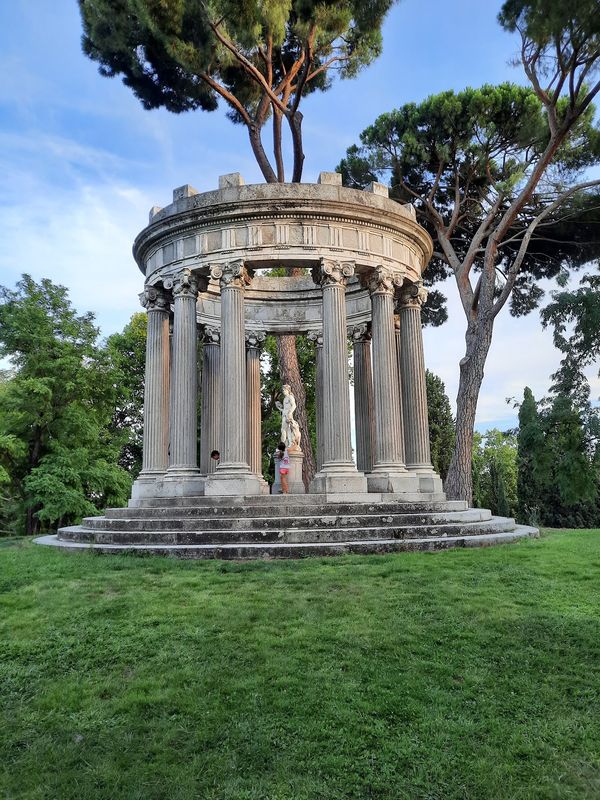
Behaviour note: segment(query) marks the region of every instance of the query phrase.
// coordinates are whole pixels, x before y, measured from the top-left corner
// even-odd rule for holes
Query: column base
[[[433,492],[438,493],[443,492],[443,483],[441,478],[438,473],[434,470],[432,466],[428,466],[424,467],[415,465],[406,467],[416,474],[419,480],[419,490],[422,492]]]
[[[140,473],[132,486],[131,497],[131,501],[156,496],[157,492],[157,488],[161,483],[165,473],[161,471],[151,472],[149,471]]]
[[[203,495],[204,491],[206,478],[201,474],[197,468],[178,468],[177,466],[168,469],[158,487],[158,497],[183,497],[188,496]]]
[[[263,478],[250,472],[247,464],[240,463],[233,464],[221,463],[215,472],[207,476],[205,486],[205,496],[235,496],[268,494],[268,485]]]
[[[413,473],[406,470],[380,469],[376,469],[372,472],[367,474],[368,491],[374,493],[392,493],[396,494],[411,493],[417,493],[421,491],[418,477]]]
[[[367,479],[363,473],[357,471],[354,465],[333,465],[324,464],[320,471],[315,475],[309,486],[309,492],[315,494],[356,494],[368,492]]]

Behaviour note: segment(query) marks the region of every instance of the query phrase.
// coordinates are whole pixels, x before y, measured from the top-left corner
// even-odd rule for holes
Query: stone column
[[[168,465],[169,425],[169,377],[170,363],[169,340],[169,320],[170,300],[168,294],[159,287],[147,286],[139,298],[147,313],[147,336],[145,369],[143,455],[142,469],[132,488],[132,499],[153,495],[156,491],[156,481],[163,477]]]
[[[323,464],[311,483],[310,492],[330,494],[363,493],[367,490],[366,477],[358,472],[352,458],[346,319],[345,290],[347,279],[354,274],[354,264],[347,262],[342,263],[322,258],[320,266],[316,271],[315,278],[322,288],[323,296]]]
[[[359,324],[350,329],[350,336],[353,346],[355,424],[357,464],[358,470],[367,473],[372,470],[375,436],[373,396],[373,383],[371,359],[371,334],[367,324]]]
[[[219,281],[221,292],[221,362],[222,384],[222,413],[223,417],[222,434],[221,460],[215,472],[207,477],[205,494],[210,495],[245,495],[262,494],[263,488],[258,477],[252,473],[247,461],[247,410],[245,340],[244,291],[251,278],[242,260],[212,265],[210,276]]]
[[[308,339],[316,343],[316,395],[315,399],[316,421],[316,436],[317,446],[316,461],[317,471],[320,470],[323,464],[323,337],[322,332],[313,331],[308,333]]]
[[[421,319],[421,308],[427,298],[427,292],[422,285],[413,284],[402,289],[398,306],[400,317],[400,354],[402,398],[407,468],[418,474],[421,492],[442,492],[442,483],[431,463],[425,371]]]
[[[200,469],[202,474],[206,475],[215,471],[217,464],[209,455],[214,450],[221,450],[221,434],[222,414],[221,393],[222,385],[220,364],[221,360],[220,345],[220,332],[217,328],[206,326],[203,332],[203,361],[201,403]]]
[[[377,266],[367,277],[365,281],[371,295],[374,402],[375,420],[375,456],[372,472],[368,478],[370,491],[393,492],[418,492],[418,482],[415,476],[409,474],[404,463],[404,455],[398,370],[396,355],[394,320],[394,295],[396,288],[402,285],[402,278],[387,267]]]
[[[261,347],[266,337],[265,331],[250,331],[245,334],[246,350],[246,383],[247,405],[247,459],[251,472],[262,479],[262,451],[261,418],[260,364]]]
[[[172,389],[171,396],[172,403],[170,419],[170,450],[169,467],[165,476],[164,489],[167,495],[203,494],[204,482],[197,465],[197,338],[196,305],[200,281],[205,289],[205,279],[195,275],[188,269],[184,269],[172,279],[174,305]]]

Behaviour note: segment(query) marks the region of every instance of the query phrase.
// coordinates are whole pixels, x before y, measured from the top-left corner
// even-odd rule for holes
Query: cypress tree
[[[427,369],[426,374],[426,388],[427,394],[431,457],[433,466],[443,479],[446,478],[455,443],[455,425],[452,413],[450,402],[445,390],[445,383],[436,375]]]
[[[546,471],[549,462],[544,456],[544,433],[534,396],[530,388],[526,387],[524,391],[524,398],[519,410],[519,426],[517,440],[517,471],[518,516],[520,521],[534,524],[538,522],[541,504],[542,485],[547,485],[549,478]]]

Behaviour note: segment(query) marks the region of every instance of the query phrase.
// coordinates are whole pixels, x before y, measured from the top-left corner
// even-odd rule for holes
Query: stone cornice
[[[198,194],[182,198],[153,215],[151,224],[140,233],[134,245],[134,255],[141,269],[145,272],[147,260],[157,248],[167,246],[177,238],[231,228],[269,224],[311,226],[335,226],[354,231],[364,230],[365,234],[353,249],[358,253],[370,253],[369,231],[400,242],[413,248],[418,255],[420,273],[431,256],[432,243],[428,234],[416,221],[412,208],[372,193],[342,187],[311,184],[267,184],[263,185],[232,187],[221,191]],[[307,250],[337,249],[334,241],[326,244],[312,240],[308,233],[303,242],[275,242],[269,248],[291,249],[297,252],[299,244]],[[244,245],[234,242],[234,250],[259,252],[266,248],[266,243],[253,244],[250,240]],[[224,244],[220,252],[228,250]],[[175,260],[185,256],[176,254]]]

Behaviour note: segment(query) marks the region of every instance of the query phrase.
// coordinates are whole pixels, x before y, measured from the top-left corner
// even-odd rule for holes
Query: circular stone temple
[[[441,481],[431,464],[420,309],[428,297],[421,278],[433,251],[431,238],[416,221],[414,207],[389,200],[387,187],[374,182],[364,191],[343,188],[338,173],[321,173],[318,184],[245,184],[239,174],[221,176],[218,190],[200,193],[188,185],[175,189],[171,206],[151,209],[149,224],[137,237],[132,251],[146,282],[140,299],[148,314],[144,412],[143,468],[135,483],[128,509],[109,509],[103,517],[90,518],[42,541],[74,547],[91,546],[110,552],[140,549],[189,557],[275,557],[440,547],[510,540],[536,531],[459,502],[446,502]],[[306,492],[301,479],[291,481],[292,496],[272,496],[261,473],[260,348],[267,335],[306,335],[316,343],[317,391],[317,471]],[[355,411],[351,416],[347,342],[353,346]],[[198,449],[198,337],[203,339],[201,384],[200,443]],[[267,277],[261,271],[304,268],[301,276]],[[352,416],[355,427],[356,461],[353,457]],[[219,464],[209,457],[212,450],[220,450]]]

